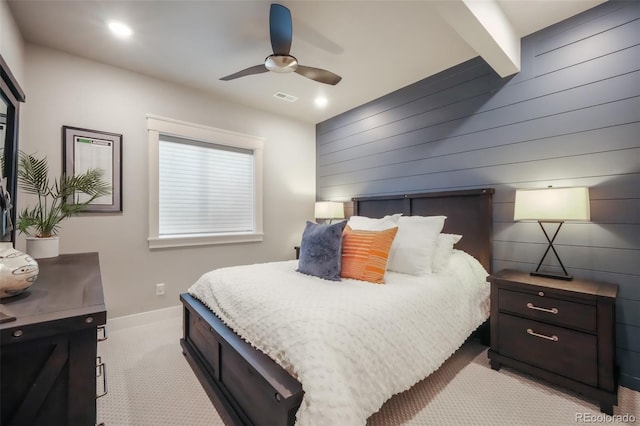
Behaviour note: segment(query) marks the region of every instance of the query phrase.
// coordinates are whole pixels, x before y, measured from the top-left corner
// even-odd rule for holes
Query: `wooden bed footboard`
[[[264,354],[254,348],[234,333],[204,305],[196,299],[186,293],[179,296],[183,306],[183,337],[180,341],[185,357],[225,423],[233,425],[266,425],[273,426],[295,424],[295,416],[303,397],[302,385],[285,370]]]

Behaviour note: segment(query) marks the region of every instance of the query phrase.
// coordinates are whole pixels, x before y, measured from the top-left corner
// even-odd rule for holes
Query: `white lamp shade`
[[[564,221],[567,220],[590,220],[590,213],[589,192],[587,187],[573,187],[569,188],[553,188],[522,190],[516,190],[514,214],[514,220]]]
[[[344,219],[344,204],[341,202],[321,201],[323,202],[315,202],[315,212],[314,217],[317,219]]]

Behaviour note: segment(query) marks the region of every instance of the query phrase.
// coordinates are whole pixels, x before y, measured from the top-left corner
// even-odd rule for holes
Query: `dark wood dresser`
[[[505,365],[574,391],[599,402],[601,411],[613,415],[613,405],[617,405],[617,373],[615,363],[615,305],[618,289],[616,284],[575,279],[567,281],[532,276],[528,273],[512,270],[502,270],[490,276],[491,290],[491,347],[488,353],[492,368],[496,370]]]
[[[97,373],[104,379],[104,366],[97,356],[97,341],[106,338],[103,326],[106,322],[106,316],[98,254],[94,253],[60,255],[56,258],[39,260],[39,277],[27,292],[1,301],[0,310],[15,317],[13,321],[0,324],[0,424],[8,426],[49,425],[87,426],[96,424]],[[106,382],[101,382],[100,390],[105,391]]]

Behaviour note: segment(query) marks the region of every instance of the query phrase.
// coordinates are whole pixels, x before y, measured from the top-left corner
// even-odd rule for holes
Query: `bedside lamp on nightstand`
[[[329,220],[329,224],[334,219],[345,219],[344,210],[344,204],[340,202],[325,201],[315,202],[315,212],[314,217],[317,219]]]
[[[541,276],[558,279],[571,280],[572,276],[568,274],[553,244],[564,221],[571,220],[586,221],[590,220],[590,208],[588,187],[555,188],[550,187],[544,189],[516,190],[515,199],[514,220],[537,220],[548,242],[548,245],[535,271],[531,275]],[[543,261],[550,250],[553,252],[565,274],[559,274],[547,273],[539,271]],[[556,223],[559,225],[550,239],[542,223]]]

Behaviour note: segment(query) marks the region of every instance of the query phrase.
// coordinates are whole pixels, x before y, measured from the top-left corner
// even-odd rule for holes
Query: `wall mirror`
[[[0,141],[2,141],[2,175],[6,180],[6,184],[2,191],[7,191],[11,198],[13,206],[15,206],[17,193],[18,134],[19,112],[20,103],[25,101],[25,95],[1,54],[0,56]],[[5,194],[0,198],[0,241],[10,241],[15,244],[15,235],[16,213],[15,208],[6,209]]]

